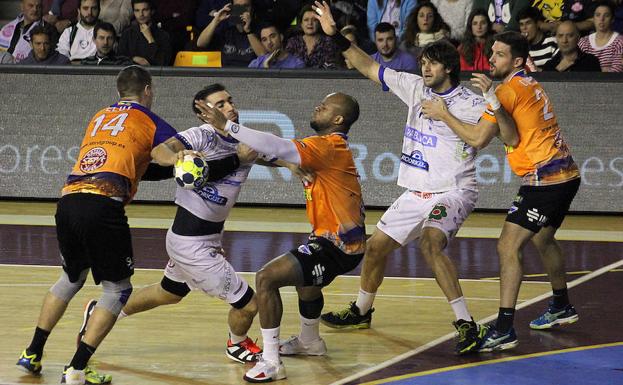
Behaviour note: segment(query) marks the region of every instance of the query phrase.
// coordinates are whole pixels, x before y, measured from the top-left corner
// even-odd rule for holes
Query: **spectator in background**
[[[18,64],[50,65],[65,65],[70,64],[69,58],[53,50],[53,42],[52,37],[55,32],[51,25],[37,25],[30,32],[30,42],[32,49],[27,57]]]
[[[539,24],[539,28],[548,35],[555,35],[557,27],[563,21],[569,20],[575,23],[576,26],[581,32],[590,31],[593,27],[592,17],[594,9],[594,0],[534,0],[532,7],[537,9],[543,16],[543,21]]]
[[[320,28],[319,22],[314,16],[315,13],[310,4],[302,8],[297,20],[300,29],[299,33],[291,37],[288,41],[286,47],[289,53],[301,58],[305,63],[307,68],[312,68],[335,69],[341,66],[343,59],[332,39],[325,35]]]
[[[132,13],[132,9],[131,0],[100,0],[100,13],[99,18],[101,21],[111,23],[114,27],[118,36],[120,36],[124,29],[130,24]],[[72,23],[76,21],[74,16],[76,7],[78,7],[78,0],[53,0],[49,8],[49,14],[43,17],[48,21],[55,23],[60,33]],[[44,3],[44,10],[46,9]],[[45,1],[50,2],[50,0]]]
[[[542,19],[542,15],[537,9],[530,7],[524,9],[517,15],[517,20],[519,24],[521,34],[529,41],[529,55],[536,67],[540,68],[552,58],[558,49],[555,37],[551,36],[547,36],[539,29],[538,24]]]
[[[404,36],[399,48],[410,53],[414,56],[418,57],[424,46],[429,43],[443,39],[448,37],[450,32],[449,28],[442,18],[433,4],[429,2],[420,2],[413,10],[408,17]]]
[[[194,26],[194,19],[197,8],[197,0],[172,1],[170,0],[154,0],[154,4],[156,11],[154,17],[155,23],[159,25],[162,29],[168,33],[170,38],[172,50],[172,56],[175,57],[176,53],[184,50],[190,41],[186,26]]]
[[[468,18],[467,25],[458,49],[460,56],[461,71],[489,71],[490,67],[489,58],[492,52],[491,48],[493,43],[493,39],[494,33],[492,27],[492,23],[489,19],[487,12],[483,9],[473,9]]]
[[[284,40],[284,36],[274,24],[268,24],[260,29],[260,36],[261,42],[267,52],[267,53],[258,57],[251,62],[248,67],[258,69],[263,68],[284,69],[288,68],[293,69],[305,67],[305,63],[299,58],[288,53],[283,46]]]
[[[253,6],[257,20],[273,23],[280,31],[285,32],[287,31],[296,19],[296,18],[304,4],[309,2],[309,0],[253,0]],[[348,0],[349,3],[354,2],[366,1],[368,0]]]
[[[48,23],[55,27],[59,35],[67,28],[78,21],[78,14],[76,10],[79,6],[79,0],[43,0],[43,19]]]
[[[200,30],[204,30],[213,19],[216,13],[220,10],[226,5],[231,3],[231,0],[200,0],[198,8],[197,7],[195,26]]]
[[[30,42],[30,31],[35,27],[39,25],[45,25],[49,24],[42,20],[42,0],[21,0],[20,5],[21,9],[21,13],[18,17],[2,27],[0,31],[0,51],[6,51],[13,56],[15,62],[18,63],[27,57],[32,48]],[[52,44],[56,44],[56,35],[54,35]]]
[[[517,14],[523,9],[531,6],[533,0],[473,0],[473,8],[481,8],[487,10],[490,20],[493,24],[493,29],[495,33],[499,33],[505,30],[519,31],[519,26],[517,20]]]
[[[124,56],[115,56],[114,48],[116,41],[116,31],[113,25],[105,22],[101,22],[94,27],[93,38],[96,49],[96,54],[80,61],[82,65],[102,65],[125,66],[133,65],[133,61],[129,58]]]
[[[437,8],[439,13],[444,21],[450,28],[450,38],[458,43],[462,39],[465,29],[468,24],[468,18],[471,12],[473,0],[430,0]]]
[[[596,5],[593,18],[595,26],[595,32],[587,36],[581,38],[578,45],[583,52],[589,53],[595,55],[599,60],[603,72],[623,72],[623,37],[612,29],[615,8],[613,3],[605,0],[600,0]]]
[[[12,64],[14,63],[14,59],[12,55],[5,51],[0,51],[0,64]]]
[[[57,51],[63,55],[69,58],[72,62],[81,60],[87,57],[94,55],[96,51],[95,43],[93,37],[93,30],[98,21],[99,13],[99,0],[80,0],[78,10],[80,16],[78,22],[70,27],[65,29],[61,35],[57,47]]]
[[[371,53],[376,51],[373,41],[369,39],[370,34],[368,30],[367,23],[366,7],[368,0],[330,0],[331,11],[338,30],[341,30],[347,27],[352,27],[352,30],[355,35],[358,46],[366,52]]]
[[[257,57],[265,54],[266,50],[252,29],[253,25],[253,12],[251,0],[234,0],[231,5],[226,5],[213,15],[214,17],[208,26],[202,31],[197,40],[197,47],[209,47],[222,52],[221,58],[223,67],[247,67],[251,61]],[[239,16],[235,17],[231,17],[232,7],[245,7],[245,11]],[[218,27],[223,24],[221,28]]]
[[[370,41],[375,41],[375,26],[381,22],[386,22],[394,26],[399,40],[401,40],[406,30],[407,21],[408,17],[417,4],[417,0],[368,0],[367,11],[367,23]]]
[[[119,55],[130,57],[134,63],[141,65],[153,65],[166,66],[170,64],[171,60],[171,48],[169,36],[166,32],[161,30],[153,21],[154,8],[151,0],[132,0],[133,13],[136,20],[123,32],[119,44],[118,51]]]
[[[376,62],[387,68],[402,71],[408,71],[412,72],[416,71],[418,67],[416,58],[410,54],[398,49],[398,44],[395,29],[390,23],[382,22],[377,25],[375,31],[375,43],[377,48],[377,52],[371,56]]]
[[[578,46],[579,36],[579,32],[575,24],[571,21],[563,21],[558,26],[556,33],[556,38],[559,49],[558,53],[542,67],[542,71],[556,71],[560,72],[577,71],[590,71],[597,72],[601,71],[599,59],[594,55],[582,52]]]

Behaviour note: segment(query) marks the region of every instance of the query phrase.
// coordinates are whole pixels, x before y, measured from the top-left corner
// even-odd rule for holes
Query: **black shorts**
[[[327,239],[319,237],[309,239],[308,243],[290,251],[298,260],[302,267],[304,279],[304,286],[316,286],[323,287],[329,285],[337,276],[348,272],[356,268],[363,258],[364,253],[351,255],[345,253]]]
[[[560,184],[544,186],[521,186],[511,208],[509,209],[506,221],[516,224],[535,233],[539,232],[541,228],[550,226],[556,228],[560,227],[579,188],[581,182],[580,178],[579,178]]]
[[[95,194],[83,193],[67,194],[59,200],[55,217],[58,242],[63,262],[63,269],[68,274],[70,281],[74,282],[78,280],[81,271],[90,268],[96,284],[103,280],[115,282],[130,277],[133,273],[134,265],[130,231],[123,204],[110,198]]]

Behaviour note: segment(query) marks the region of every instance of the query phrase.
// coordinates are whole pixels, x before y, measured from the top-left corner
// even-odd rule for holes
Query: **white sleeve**
[[[383,90],[385,91],[389,90],[400,98],[407,106],[411,107],[420,102],[422,98],[424,85],[422,77],[417,75],[406,72],[400,72],[381,66],[379,70],[379,77]]]
[[[212,127],[208,125],[203,125],[199,127],[193,127],[181,132],[177,133],[174,137],[179,140],[185,145],[186,149],[199,151],[203,151],[209,148],[214,141],[216,133],[214,132]]]
[[[71,31],[72,27],[70,26],[64,30],[59,39],[57,46],[57,51],[61,54],[69,58],[70,58],[70,48],[69,43]]]
[[[282,138],[272,134],[262,132],[245,127],[239,124],[228,121],[225,129],[231,136],[260,153],[269,154],[278,158],[294,164],[300,165],[301,161],[300,155],[296,146],[292,140]]]

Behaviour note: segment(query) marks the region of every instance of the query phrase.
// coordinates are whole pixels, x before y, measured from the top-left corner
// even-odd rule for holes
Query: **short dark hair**
[[[193,99],[192,108],[193,112],[197,113],[197,114],[201,112],[194,104],[195,101],[201,101],[208,97],[208,96],[217,92],[226,91],[226,88],[222,84],[218,83],[214,83],[203,88],[203,89],[196,93]]]
[[[84,0],[79,0],[78,4],[78,8],[79,10],[81,6]],[[100,0],[94,0],[97,2],[98,8],[102,9],[101,8]]]
[[[274,22],[267,21],[260,23],[258,31],[260,31],[260,34],[263,29],[272,28],[273,28],[278,32],[276,33],[282,34],[281,30],[280,29]]]
[[[598,1],[597,1],[592,4],[593,8],[595,10],[599,7],[608,7],[614,20],[615,11],[616,7],[614,3],[612,1],[608,0],[600,0]],[[594,13],[594,11],[593,10],[593,15]]]
[[[48,36],[48,38],[52,39],[53,34],[50,28],[52,28],[47,23],[43,25],[41,24],[37,25],[30,30],[29,35],[29,36],[32,42],[33,37],[36,35],[44,34]]]
[[[120,97],[140,96],[147,85],[151,86],[152,82],[152,78],[149,72],[145,69],[137,65],[132,65],[122,69],[117,77],[117,87]]]
[[[105,31],[112,33],[116,40],[116,32],[113,25],[111,23],[105,22],[98,22],[94,28],[93,33],[93,38],[95,41],[98,31],[102,30]]]
[[[392,24],[385,22],[380,22],[382,23],[378,23],[375,28],[375,32],[379,32],[381,33],[393,31],[395,36],[396,33],[395,28]]]
[[[428,44],[424,46],[419,58],[420,64],[423,58],[425,58],[441,63],[445,68],[450,70],[449,74],[452,85],[455,86],[460,83],[460,56],[458,50],[448,40],[443,39]]]
[[[516,20],[519,24],[520,20],[527,19],[532,19],[535,23],[539,21],[544,20],[544,18],[541,12],[537,9],[530,6],[526,6],[525,8],[521,9],[518,13],[516,17]]]
[[[131,4],[133,8],[136,4],[144,3],[148,3],[150,7],[150,9],[155,10],[154,4],[153,4],[152,0],[131,0]]]
[[[341,114],[344,120],[342,125],[346,128],[346,133],[350,129],[353,124],[358,120],[360,113],[360,108],[357,100],[353,97],[347,94],[341,93],[337,93],[342,97],[341,110]]]
[[[513,59],[519,57],[523,59],[525,64],[529,55],[529,42],[523,35],[518,32],[514,31],[504,31],[494,36],[494,41],[499,41],[510,46],[511,55]]]

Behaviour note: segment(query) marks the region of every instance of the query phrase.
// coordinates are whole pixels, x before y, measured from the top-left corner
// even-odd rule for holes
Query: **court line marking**
[[[310,223],[298,222],[285,222],[281,223],[275,222],[232,220],[225,221],[225,231],[260,232],[274,232],[307,233],[311,231]],[[557,239],[564,240],[603,241],[612,242],[623,242],[623,231],[574,230],[560,229],[556,235]],[[50,215],[18,215],[0,214],[0,224],[13,225],[30,225],[55,226],[54,217]],[[501,233],[501,227],[478,227],[462,226],[456,236],[462,238],[475,238],[498,239]],[[168,229],[173,221],[173,218],[129,218],[130,228],[161,229]],[[374,230],[377,224],[368,224],[365,231],[370,235]]]
[[[342,385],[378,371],[429,349],[435,346],[454,338],[455,333],[451,332],[444,336],[438,338],[415,349],[411,350],[359,372],[329,384],[331,385]],[[567,285],[569,289],[579,285],[589,280],[599,276],[613,269],[623,266],[623,259],[606,266],[605,266],[575,280],[568,283]],[[538,296],[524,302],[516,306],[516,311],[529,306],[542,300],[548,298],[553,294],[550,290],[549,292]],[[486,323],[491,321],[497,317],[497,314],[493,314],[477,322],[482,323]]]
[[[589,350],[604,348],[608,347],[623,346],[623,342],[615,342],[613,343],[608,343],[595,345],[576,347],[551,351],[527,354],[523,355],[507,357],[453,366],[420,372],[391,377],[385,379],[362,383],[361,385],[379,385],[395,381],[399,381],[410,378],[421,377],[429,375],[442,373],[486,365],[515,361],[546,356]]]

